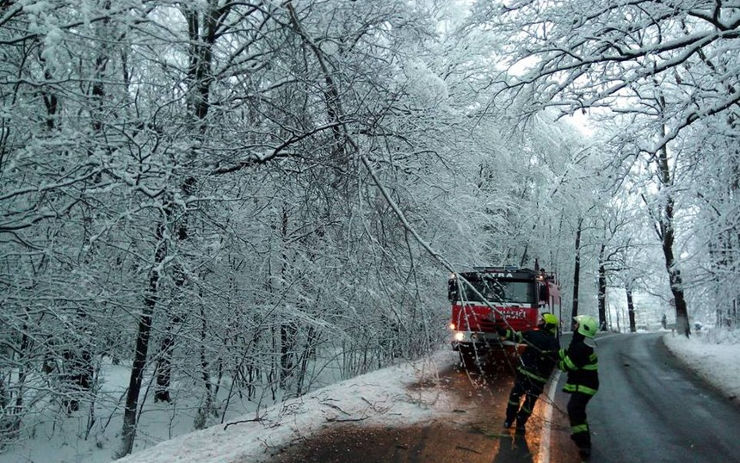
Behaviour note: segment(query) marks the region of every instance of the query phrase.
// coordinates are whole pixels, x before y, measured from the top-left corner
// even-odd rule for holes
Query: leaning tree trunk
[[[167,254],[167,247],[164,235],[164,228],[167,224],[163,222],[158,225],[156,231],[157,247],[155,253],[155,258],[149,276],[149,287],[145,297],[143,310],[139,318],[136,347],[125,405],[122,432],[122,444],[117,456],[122,457],[131,453],[135,439],[138,402],[144,371],[146,364],[153,315],[157,300],[159,282],[161,277],[160,268]]]

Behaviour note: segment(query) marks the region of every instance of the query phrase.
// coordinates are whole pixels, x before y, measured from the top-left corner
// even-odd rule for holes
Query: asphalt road
[[[664,347],[659,334],[606,335],[598,340],[600,390],[588,406],[589,423],[592,431],[593,454],[589,461],[598,463],[719,462],[740,462],[740,409],[681,366]],[[372,428],[333,424],[320,433],[293,444],[275,455],[271,463],[319,462],[324,463],[450,463],[455,462],[516,463],[563,463],[580,461],[569,434],[566,406],[569,395],[560,392],[566,375],[560,375],[551,400],[544,394],[538,402],[524,436],[502,429],[503,413],[513,378],[510,367],[499,362],[488,362],[479,371],[467,371],[459,366],[441,372],[441,382],[436,386],[460,400],[459,416],[401,428]],[[568,339],[563,337],[561,343],[567,346]]]
[[[740,462],[740,409],[681,365],[667,350],[661,340],[662,334],[627,334],[608,336],[598,340],[600,390],[588,406],[589,423],[592,431],[594,454],[590,461],[603,463],[632,462],[684,462],[699,463]],[[559,394],[555,403],[565,404],[565,394]]]

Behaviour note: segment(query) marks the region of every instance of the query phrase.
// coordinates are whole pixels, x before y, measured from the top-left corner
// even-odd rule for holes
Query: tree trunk
[[[90,350],[88,340],[80,339],[71,340],[73,345],[63,352],[63,361],[66,381],[67,397],[62,401],[68,413],[79,410],[79,402],[92,388],[94,371],[93,360],[93,354]],[[105,139],[103,109],[106,97],[105,86],[105,74],[109,58],[109,42],[101,42],[101,48],[95,59],[95,64],[91,90],[90,111],[91,128],[95,138]],[[107,0],[102,4],[102,10],[106,15],[95,35],[109,37],[110,31],[109,27],[110,19],[107,15],[111,7],[111,1]],[[87,325],[87,313],[83,310],[78,310],[76,317],[79,332],[93,332]],[[89,221],[85,220],[84,231],[85,235],[84,240],[88,240],[88,233],[87,226]],[[96,184],[100,182],[100,176],[96,175],[91,181]],[[86,265],[90,263],[91,256],[87,254],[84,258]],[[94,149],[88,149],[88,156],[94,156]],[[90,211],[83,215],[90,217],[95,214]],[[83,207],[90,210],[89,206]]]
[[[296,381],[296,395],[300,396],[304,394],[303,388],[308,367],[308,363],[315,349],[316,335],[316,331],[313,327],[309,327],[307,333],[307,338],[305,346],[299,360],[299,365],[300,365]]]
[[[187,70],[190,102],[188,108],[190,117],[194,124],[194,137],[202,141],[207,126],[206,121],[210,108],[210,85],[212,81],[211,69],[212,65],[212,49],[216,39],[216,31],[219,24],[216,16],[215,5],[211,3],[201,19],[199,12],[186,6],[183,12],[187,22],[190,47],[188,51],[189,65]],[[175,338],[170,328],[179,322],[178,317],[174,316],[161,344],[161,353],[157,366],[157,386],[155,392],[155,401],[171,402],[169,390],[172,370],[171,360],[175,345]],[[181,183],[180,188],[185,197],[192,196],[195,192],[198,182],[196,178],[188,175]],[[177,229],[177,239],[182,242],[188,239],[187,213],[182,213]],[[185,279],[181,266],[177,266],[177,274],[175,279],[176,291],[181,292]],[[194,151],[189,154],[186,168],[191,168],[196,156]]]
[[[63,351],[62,356],[62,360],[64,373],[62,377],[63,389],[64,396],[62,404],[68,413],[79,410],[80,399],[83,398],[86,392],[91,390],[93,379],[94,368],[92,364],[93,354],[88,348],[73,345]]]
[[[687,311],[687,306],[683,290],[683,286],[681,274],[674,256],[672,247],[674,240],[674,236],[671,222],[666,224],[666,232],[664,236],[662,245],[665,258],[665,265],[668,273],[671,290],[675,301],[676,311],[676,326],[677,332],[681,333],[688,337],[690,336],[690,329]],[[672,209],[672,205],[666,205],[666,210]],[[670,199],[666,202],[673,203]]]
[[[605,244],[601,244],[599,255],[598,278],[598,303],[599,325],[601,331],[606,331],[607,327],[606,314],[606,273],[604,260]]]
[[[281,344],[280,349],[280,385],[282,389],[287,390],[288,388],[288,379],[294,372],[294,364],[296,340],[296,327],[291,323],[282,323],[280,326]]]
[[[524,249],[519,263],[519,267],[522,268],[525,266],[528,259],[528,244],[524,245]]]
[[[674,205],[675,199],[672,187],[672,181],[670,167],[668,160],[667,148],[665,146],[659,150],[658,157],[659,170],[665,201],[659,223],[660,233],[665,261],[665,266],[668,273],[671,291],[675,300],[676,312],[676,331],[690,337],[690,329],[687,311],[687,304],[684,296],[682,278],[674,255],[673,248],[675,236],[674,227]],[[663,126],[664,137],[667,129]],[[664,103],[662,97],[660,103]]]
[[[575,261],[574,270],[573,285],[572,318],[576,317],[578,314],[578,297],[579,291],[580,269],[580,247],[583,219],[579,217],[577,227],[575,243]]]
[[[3,415],[0,419],[0,441],[7,442],[11,437],[8,432],[13,428],[12,420]],[[8,409],[8,407],[10,400],[4,380],[5,373],[4,371],[0,373],[0,409],[4,410]]]
[[[164,231],[165,223],[159,223],[156,231],[157,245],[154,262],[149,275],[149,288],[145,297],[143,310],[139,318],[137,340],[125,405],[122,432],[122,443],[121,448],[117,454],[119,458],[131,453],[135,439],[138,402],[146,362],[153,315],[157,300],[157,295],[160,277],[160,266],[164,261],[167,254],[167,247],[164,237]]]
[[[166,331],[160,345],[160,352],[157,363],[156,369],[157,373],[154,397],[154,402],[171,402],[169,390],[171,377],[172,364],[171,366],[172,353],[174,345],[174,336],[172,332],[172,325],[170,325]]]
[[[21,428],[22,413],[25,406],[24,401],[26,379],[28,375],[28,367],[27,358],[30,354],[29,350],[33,341],[28,335],[28,325],[24,322],[19,350],[10,356],[17,358],[17,375],[15,402],[14,406],[8,403],[13,395],[12,391],[8,396],[7,409],[4,405],[2,411],[8,410],[10,413],[3,413],[0,418],[0,442],[17,438]],[[0,444],[0,449],[2,448],[2,444]]]
[[[201,339],[199,356],[200,356],[201,377],[204,385],[204,394],[203,399],[194,419],[194,429],[198,430],[206,428],[207,418],[213,409],[213,391],[210,373],[210,365],[206,353],[207,329],[207,319],[202,303],[200,307],[201,327],[200,335]]]
[[[155,402],[165,402],[170,403],[171,399],[169,390],[171,381],[172,371],[172,360],[175,344],[175,328],[181,321],[180,315],[176,312],[170,315],[170,322],[165,330],[164,335],[160,344],[160,349],[156,366],[156,384],[154,398]],[[184,274],[181,268],[176,264],[173,269],[175,286],[171,300],[179,300],[185,280]],[[182,223],[178,228],[178,240],[184,240],[183,234],[185,234]],[[178,307],[178,303],[170,304],[170,309],[174,308],[177,312]]]
[[[630,332],[636,332],[635,313],[634,307],[633,296],[631,289],[625,288],[627,300],[628,310],[629,324]]]

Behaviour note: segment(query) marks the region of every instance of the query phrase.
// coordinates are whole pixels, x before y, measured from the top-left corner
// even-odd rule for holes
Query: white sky
[[[361,424],[407,425],[414,422],[453,415],[456,405],[447,397],[431,387],[411,394],[404,386],[422,378],[433,379],[439,370],[457,360],[457,355],[449,351],[439,352],[432,360],[387,368],[318,390],[311,394],[264,410],[263,422],[253,422],[233,425],[225,431],[221,425],[199,432],[181,436],[125,458],[119,463],[162,463],[247,462],[258,463],[269,458],[266,449],[273,446],[279,446],[318,430],[333,420],[364,418]],[[688,339],[668,332],[664,337],[667,346],[681,359],[727,395],[740,396],[740,332],[724,333],[721,338],[706,332]]]
[[[583,136],[588,137],[592,136],[595,132],[593,125],[593,121],[589,118],[587,114],[583,114],[581,111],[577,111],[571,116],[565,116],[563,119],[567,121],[575,127]]]

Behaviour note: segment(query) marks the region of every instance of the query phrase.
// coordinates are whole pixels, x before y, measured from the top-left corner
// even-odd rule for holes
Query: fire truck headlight
[[[449,328],[454,331],[456,327],[455,323],[450,323]]]
[[[454,339],[457,341],[463,341],[465,337],[465,334],[462,332],[456,332],[454,336]]]

